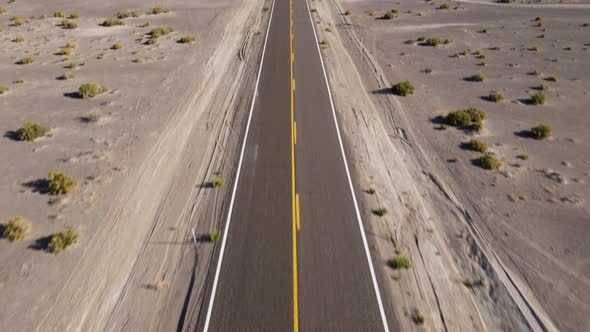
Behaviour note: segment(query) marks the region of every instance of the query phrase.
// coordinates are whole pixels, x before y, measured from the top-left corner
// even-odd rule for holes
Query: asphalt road
[[[293,43],[290,45],[290,0],[275,0],[259,82],[235,194],[235,200],[221,254],[217,283],[212,287],[205,329],[216,331],[384,331],[384,325],[379,309],[377,296],[348,178],[328,90],[306,0],[293,0]],[[299,195],[297,205],[295,192]],[[291,62],[291,48],[294,56]]]

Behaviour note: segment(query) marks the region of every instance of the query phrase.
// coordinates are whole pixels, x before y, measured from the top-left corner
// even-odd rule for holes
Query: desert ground
[[[243,107],[249,106],[254,74],[268,17],[262,0],[184,1],[170,0],[152,4],[136,0],[116,1],[2,1],[0,20],[0,86],[8,88],[0,96],[0,153],[2,157],[0,181],[0,218],[3,230],[11,219],[21,215],[31,222],[29,237],[19,241],[0,240],[0,307],[0,331],[191,330],[198,317],[213,249],[209,234],[219,228],[219,216],[225,211],[225,200],[244,118]],[[68,195],[50,195],[47,174],[52,171],[62,171],[78,183]],[[78,242],[59,254],[50,254],[48,246],[52,235],[70,228],[78,233]],[[46,135],[33,141],[20,141],[17,130],[26,122],[38,123],[50,129]],[[79,98],[78,87],[87,82],[104,85],[109,91],[90,99]],[[158,38],[150,38],[150,30],[171,27]],[[227,179],[225,185],[214,189],[209,184],[214,178]],[[33,63],[18,64],[23,57],[32,57]],[[191,240],[191,228],[196,230],[197,246]],[[121,16],[114,25],[103,22]]]
[[[313,0],[311,4],[345,136],[365,204],[365,217],[372,229],[374,254],[382,259],[382,281],[391,300],[390,308],[400,319],[401,331],[416,328],[416,312],[420,312],[425,321],[419,330],[548,330],[581,331],[590,329],[589,281],[590,227],[589,191],[590,153],[587,110],[590,81],[589,3],[555,1],[499,3],[488,1],[375,1]],[[481,131],[444,125],[444,116],[451,111],[477,107],[487,113]],[[471,150],[468,143],[472,138],[483,142],[501,165],[498,170],[486,170],[480,160],[483,153]],[[412,272],[391,270],[390,259],[403,252],[413,263]],[[392,94],[391,85],[406,80],[415,87],[414,95],[402,96]],[[550,125],[553,131],[548,139],[534,139],[531,128],[540,124]],[[531,96],[542,89],[545,96],[544,104],[535,104]],[[380,217],[370,211],[386,207],[390,213]],[[427,46],[428,38],[440,38],[439,46]],[[480,72],[485,78],[479,82],[470,78]],[[385,14],[395,9],[393,19],[382,19]],[[496,102],[490,98],[492,91],[503,98]]]

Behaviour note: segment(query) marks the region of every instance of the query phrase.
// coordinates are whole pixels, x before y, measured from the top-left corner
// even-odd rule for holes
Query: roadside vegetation
[[[408,269],[412,267],[411,262],[408,258],[402,255],[397,255],[387,263],[394,269]]]
[[[17,216],[11,220],[5,225],[4,230],[2,236],[12,242],[24,239],[30,234],[31,230],[31,224],[29,220],[21,216]]]
[[[50,242],[48,246],[49,251],[54,254],[57,254],[65,250],[69,247],[78,242],[79,234],[75,230],[71,228],[54,234],[53,235]]]
[[[216,188],[220,187],[224,184],[224,180],[220,178],[216,178],[212,180],[211,185],[214,188]]]
[[[221,237],[221,233],[217,230],[213,230],[209,235],[209,241],[215,243],[219,241]]]
[[[408,81],[406,80],[393,85],[392,90],[393,93],[400,96],[405,96],[412,95],[414,92],[414,86]]]
[[[0,95],[2,95],[9,91],[10,89],[8,87],[4,86],[0,86]]]

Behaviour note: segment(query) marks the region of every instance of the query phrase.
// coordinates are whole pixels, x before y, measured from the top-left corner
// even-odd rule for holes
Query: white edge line
[[[330,87],[327,76],[325,67],[320,49],[314,22],[311,13],[311,11],[308,0],[306,0],[310,21],[313,29],[317,47],[327,88],[335,124],[341,151],[347,176],[351,192],[356,214],[365,251],[373,284],[375,290],[380,313],[382,320],[385,332],[389,332],[388,324],[383,305],[371,257],[369,250],[367,241],[354,189],[351,178],[344,148],[336,115],[334,104]]]
[[[258,90],[259,82],[262,70],[269,32],[273,16],[275,0],[274,0],[271,8],[269,22],[267,28],[259,70],[257,75],[256,84],[248,117],[243,141],[237,169],[236,178],[232,191],[225,228],[221,245],[219,257],[214,279],[204,327],[204,331],[207,332],[209,327],[214,302],[224,253],[225,248],[230,225],[234,202],[240,175],[250,125]]]

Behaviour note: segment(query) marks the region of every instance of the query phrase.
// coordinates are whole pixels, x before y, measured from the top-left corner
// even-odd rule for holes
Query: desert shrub
[[[29,220],[21,216],[17,216],[8,222],[5,227],[2,236],[8,239],[12,242],[24,239],[30,234],[31,228],[31,224]]]
[[[195,41],[195,38],[192,36],[185,36],[176,41],[179,43],[191,43]]]
[[[77,183],[76,180],[66,175],[62,172],[49,172],[48,175],[49,183],[48,188],[51,194],[56,195],[63,195],[68,193],[72,191],[75,187]]]
[[[441,39],[436,37],[430,37],[432,38],[428,38],[424,41],[425,45],[430,46],[437,46],[444,43],[445,42]]]
[[[262,10],[265,11],[265,12],[270,10],[270,7],[268,5],[264,5],[266,6],[263,6]]]
[[[536,21],[542,21],[542,17],[538,16],[533,20]]]
[[[552,129],[549,125],[541,124],[534,127],[532,127],[530,131],[532,135],[535,139],[545,139],[551,136],[552,134]]]
[[[148,21],[144,22],[140,27],[146,28],[144,27],[148,27],[152,24]]]
[[[460,55],[467,56],[469,53],[469,51],[467,50],[463,50],[460,54]]]
[[[550,76],[545,80],[553,82],[557,82],[558,81],[558,77],[556,76]]]
[[[541,49],[537,46],[533,46],[530,50],[535,52],[539,52],[540,50]]]
[[[467,108],[469,109],[455,111],[448,113],[444,118],[444,123],[450,126],[461,127],[469,127],[474,130],[478,131],[482,129],[483,121],[486,116],[485,112],[483,110],[475,108]]]
[[[492,91],[489,96],[489,100],[495,102],[499,102],[503,100],[504,98],[502,94],[498,92]]]
[[[118,43],[113,44],[111,48],[111,49],[116,50],[122,49],[125,46],[120,42],[116,42]]]
[[[9,91],[9,88],[5,86],[0,86],[0,95],[1,95]]]
[[[107,18],[109,19],[105,19],[101,25],[105,27],[109,27],[121,25],[125,25],[125,22],[120,19],[116,18]]]
[[[22,127],[18,129],[16,133],[19,140],[24,141],[33,141],[38,138],[44,136],[49,132],[49,128],[40,124],[31,122],[26,122]]]
[[[52,253],[57,254],[63,251],[73,244],[77,243],[79,235],[75,230],[70,228],[70,229],[56,233],[52,236],[51,240],[48,246],[48,248]]]
[[[71,55],[72,53],[72,49],[71,49],[67,47],[63,47],[65,48],[61,48],[59,53],[62,55]]]
[[[65,16],[65,14],[61,11],[57,11],[53,13],[53,17],[58,18],[64,18]]]
[[[536,105],[541,105],[545,103],[545,99],[546,99],[545,95],[541,92],[540,92],[533,94],[531,97],[532,103]]]
[[[160,7],[155,7],[151,9],[151,14],[155,15],[164,13],[168,13],[169,11],[167,9]]]
[[[382,19],[389,20],[394,19],[395,17],[395,13],[391,12],[393,11],[389,11],[385,13],[382,17]]]
[[[212,180],[211,185],[214,188],[221,187],[223,185],[224,181],[224,180],[220,178],[216,178]]]
[[[348,16],[352,13],[351,12],[350,10],[346,10],[344,14],[344,15]]]
[[[412,84],[408,81],[406,80],[393,85],[392,90],[393,93],[400,96],[405,96],[412,95],[414,92],[414,88]]]
[[[392,268],[397,269],[407,269],[411,268],[411,261],[406,257],[402,255],[398,255],[389,261],[389,264]]]
[[[23,84],[25,81],[22,79],[16,79],[18,80],[14,80],[13,83],[16,84]],[[1,91],[2,90],[0,87],[0,94],[2,94]]]
[[[78,67],[78,63],[74,61],[73,61],[69,63],[68,64],[66,67],[67,68],[74,69]]]
[[[526,154],[521,154],[516,157],[520,159],[523,160],[528,160],[529,158],[528,154],[524,153]]]
[[[373,188],[369,188],[367,191],[367,193],[372,195],[376,193],[376,190]]]
[[[57,79],[62,80],[72,79],[75,78],[75,74],[70,72],[69,72],[67,73],[66,73],[58,77]]]
[[[502,164],[500,160],[492,153],[486,153],[479,159],[479,163],[482,168],[489,170],[495,170],[501,168]]]
[[[549,89],[549,86],[548,86],[544,84],[540,84],[539,86],[535,87],[536,90],[545,91]]]
[[[474,151],[481,152],[483,153],[487,151],[488,147],[486,143],[475,139],[471,139],[466,145],[468,148]]]
[[[12,20],[12,25],[17,26],[23,25],[25,22],[24,20],[18,17],[14,17],[10,20]]]
[[[482,53],[483,54],[480,54],[476,57],[479,59],[486,59],[486,55]]]
[[[373,210],[373,212],[374,214],[379,216],[381,217],[387,214],[388,212],[389,211],[385,208],[381,208]]]
[[[423,325],[425,322],[425,318],[421,312],[417,309],[416,309],[414,313],[412,315],[412,319],[416,325]],[[511,1],[509,0],[504,0],[507,1]]]
[[[422,36],[421,36],[417,38],[417,42],[422,42],[426,40],[426,37]]]
[[[138,12],[134,10],[130,10],[126,11],[121,11],[117,12],[116,17],[119,19],[124,19],[130,17],[138,17],[140,16],[139,12]]]
[[[489,29],[487,28],[485,28],[479,31],[481,33],[488,33],[489,31]]]
[[[74,12],[73,12],[67,17],[70,19],[78,19],[80,17],[78,13]]]
[[[78,92],[80,97],[84,99],[88,99],[104,93],[108,91],[107,87],[103,85],[92,83],[83,83],[79,88]]]
[[[0,8],[0,14],[6,14],[7,12],[5,8],[1,7]]]
[[[67,20],[63,20],[62,22],[62,26],[67,29],[76,29],[78,27],[77,23]]]
[[[174,29],[173,28],[168,26],[169,27],[161,27],[155,28],[149,31],[148,33],[151,37],[152,38],[158,38],[161,36],[167,35],[168,34],[174,31]]]
[[[449,10],[451,9],[451,5],[449,3],[445,3],[441,5],[437,8],[440,10]]]
[[[535,77],[541,76],[542,73],[537,70],[533,70],[535,71],[529,73],[530,75],[537,76]]]
[[[67,48],[74,49],[78,47],[77,43],[75,41],[71,41],[67,43],[65,47]]]
[[[221,237],[221,233],[217,230],[213,230],[209,235],[209,241],[215,243],[219,241]]]
[[[12,41],[16,43],[19,43],[24,42],[24,38],[22,37],[15,37]]]
[[[468,76],[468,80],[474,82],[483,82],[486,78],[484,74],[482,73],[478,73],[473,75],[469,77]]]
[[[148,38],[145,42],[146,45],[153,45],[157,43],[157,38],[151,37],[152,38]]]

